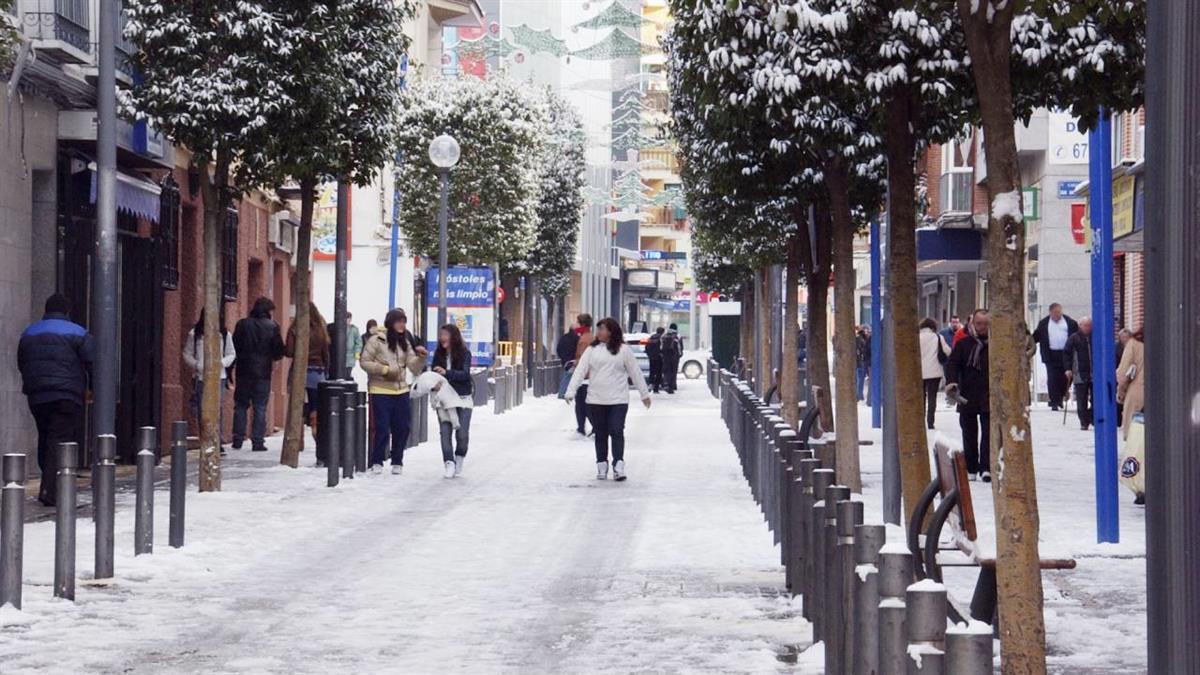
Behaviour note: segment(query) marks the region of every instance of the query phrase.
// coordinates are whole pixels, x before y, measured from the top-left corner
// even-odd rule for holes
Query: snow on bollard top
[[[890,541],[880,548],[879,553],[881,555],[911,555],[911,552],[905,543],[897,541]]]
[[[894,541],[899,542],[906,542],[907,538],[904,528],[900,525],[892,523],[887,523],[885,526],[885,541],[890,543]]]
[[[779,433],[780,437],[786,438],[790,438],[795,437],[799,434],[793,429],[790,428],[786,430]]]
[[[868,577],[873,574],[878,574],[878,568],[876,565],[867,563],[868,564],[858,564],[855,568],[855,574],[857,575],[861,582],[865,583]]]
[[[931,644],[918,643],[916,644],[910,644],[907,648],[907,654],[915,663],[919,670],[922,666],[923,656],[935,656],[945,654],[942,650]]]
[[[951,623],[946,630],[946,634],[963,635],[993,635],[993,630],[991,625],[975,619],[972,619],[968,622]]]
[[[889,597],[880,600],[878,605],[879,609],[906,609],[906,601],[902,598],[897,598]]]
[[[909,585],[906,590],[910,592],[946,592],[946,588],[944,584],[937,582],[929,578],[927,578]]]

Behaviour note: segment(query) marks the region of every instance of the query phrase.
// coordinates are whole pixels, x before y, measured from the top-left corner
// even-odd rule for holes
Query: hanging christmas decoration
[[[574,25],[575,29],[582,28],[595,29],[619,27],[628,28],[640,28],[643,23],[649,23],[641,15],[630,10],[623,5],[618,0],[614,0],[597,15],[589,19]]]
[[[526,48],[530,54],[543,53],[548,53],[556,57],[566,56],[569,52],[565,41],[554,36],[550,29],[538,30],[532,28],[525,24],[509,27],[513,44]]]
[[[454,45],[453,50],[460,59],[479,60],[495,57],[505,57],[517,50],[517,47],[504,38],[483,37],[475,40],[463,40]]]
[[[611,60],[621,58],[637,57],[659,51],[658,47],[642,43],[618,29],[613,29],[606,37],[591,46],[571,52],[571,56],[591,60]]]

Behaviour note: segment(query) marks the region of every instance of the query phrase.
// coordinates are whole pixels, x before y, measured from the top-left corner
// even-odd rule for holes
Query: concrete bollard
[[[24,509],[26,470],[25,466],[26,458],[24,454],[12,453],[3,455],[0,461],[0,478],[4,484],[0,491],[0,607],[8,604],[19,610],[22,606]]]
[[[856,625],[853,614],[856,598],[854,542],[855,528],[863,523],[864,504],[854,499],[837,502],[837,553],[835,557],[837,562],[838,601],[836,607],[833,629],[837,631],[837,642],[839,653],[837,660],[838,670],[829,672],[851,672],[857,645]]]
[[[834,473],[832,469],[813,469],[812,476],[812,506],[809,510],[809,516],[806,527],[806,549],[805,570],[804,601],[805,618],[814,624],[814,639],[818,639],[816,635],[821,596],[823,567],[820,562],[824,560],[822,553],[823,543],[824,501],[827,488],[834,482]]]
[[[840,634],[838,618],[841,607],[841,585],[839,577],[837,512],[837,504],[850,498],[850,489],[842,485],[831,485],[826,490],[824,500],[824,521],[821,533],[822,540],[822,588],[821,611],[818,616],[821,634],[821,638],[825,643],[826,664],[833,662],[833,668],[827,668],[825,672],[836,673],[841,672],[838,660],[840,653]]]
[[[878,572],[879,551],[886,539],[886,528],[882,525],[857,525],[855,529],[854,547],[855,571],[855,590],[853,608],[855,615],[855,636],[852,666],[852,672],[858,675],[872,675],[878,672],[879,645],[878,638],[878,611],[879,607]]]
[[[74,601],[75,596],[76,528],[77,496],[77,470],[79,459],[79,448],[76,442],[63,442],[56,447],[58,463],[55,544],[54,588],[52,595]]]
[[[342,478],[353,479],[355,467],[355,439],[357,423],[356,392],[352,389],[344,389],[340,397],[343,415],[340,420],[341,442],[341,456]]]
[[[945,632],[945,672],[951,675],[991,675],[993,671],[993,643],[991,626],[977,621],[949,626]]]
[[[171,461],[169,492],[169,547],[180,548],[184,546],[185,534],[185,508],[187,485],[187,455],[189,443],[187,432],[187,421],[179,420],[172,424]]]
[[[325,461],[327,472],[327,487],[336,487],[339,483],[340,476],[341,442],[341,412],[333,402],[340,399],[336,391],[329,396],[330,409],[328,412],[326,425],[322,433],[327,440]]]
[[[111,434],[104,434],[96,437],[96,449],[92,480],[93,486],[93,517],[95,524],[95,540],[94,577],[98,580],[110,579],[114,576],[115,520],[115,506],[116,436]]]
[[[368,430],[369,413],[368,404],[368,395],[366,391],[357,391],[355,394],[357,407],[355,447],[355,472],[362,473],[367,470]]]
[[[157,429],[152,426],[139,427],[138,434],[136,464],[137,469],[136,484],[135,539],[135,555],[153,554],[153,524],[154,480],[153,472],[156,458],[155,452]]]
[[[945,641],[947,610],[947,593],[944,585],[929,579],[909,585],[906,591],[906,630],[908,638],[907,653],[907,672],[911,675],[943,675],[945,663]]]
[[[879,653],[878,662],[880,675],[902,675],[907,672],[907,634],[905,625],[907,588],[912,579],[913,567],[911,554],[902,542],[884,544],[879,552],[878,575],[879,601],[878,608],[878,639]]]

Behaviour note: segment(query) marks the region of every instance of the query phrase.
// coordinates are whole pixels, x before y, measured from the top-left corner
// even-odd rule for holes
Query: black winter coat
[[[94,339],[83,327],[70,321],[65,314],[47,313],[43,319],[30,325],[21,335],[18,346],[18,366],[23,382],[23,390],[31,406],[53,401],[68,400],[83,405],[94,354]]]
[[[648,338],[645,348],[645,353],[650,360],[663,360],[662,335],[656,333]]]
[[[680,359],[682,355],[682,344],[681,339],[675,330],[668,330],[661,338],[661,349],[663,358],[666,363],[677,363]]]
[[[285,349],[279,325],[268,316],[251,316],[238,321],[235,327],[233,338],[234,347],[237,355],[235,365],[237,381],[256,379],[269,379],[272,373],[273,363],[283,357]]]
[[[1045,364],[1054,364],[1055,355],[1051,351],[1049,342],[1048,327],[1050,317],[1048,316],[1041,320],[1033,334],[1034,338],[1038,343],[1042,361]],[[1078,325],[1076,321],[1064,314],[1063,317],[1067,323],[1068,329],[1068,339],[1078,332]],[[1069,368],[1069,364],[1063,364],[1064,368]]]
[[[576,353],[579,340],[579,334],[573,330],[569,330],[560,337],[556,345],[556,354],[561,363],[565,365],[575,360]]]
[[[1064,366],[1066,370],[1072,371],[1075,383],[1082,384],[1092,383],[1092,343],[1090,334],[1086,335],[1080,331],[1069,337],[1064,353]]]
[[[973,336],[967,334],[953,348],[945,366],[945,376],[947,385],[957,383],[960,396],[968,401],[965,405],[960,403],[957,408],[959,413],[988,413],[990,409],[990,394],[988,378],[988,346],[986,342],[983,343],[978,367],[971,367],[970,358],[980,340]]]
[[[446,371],[444,376],[459,396],[466,396],[473,393],[473,383],[470,372],[471,360],[469,354],[466,359],[458,358],[451,359],[451,366],[447,366],[446,352],[439,348],[435,352],[432,362],[432,368],[442,368]]]

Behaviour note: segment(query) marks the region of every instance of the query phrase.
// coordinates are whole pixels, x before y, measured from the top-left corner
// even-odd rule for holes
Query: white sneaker
[[[370,472],[377,475],[383,473],[383,464],[373,464],[370,468]]]
[[[465,456],[459,455],[455,455],[454,460],[455,468],[454,475],[457,476],[461,475],[463,471],[463,467],[465,460]]]
[[[609,466],[607,462],[597,462],[596,466],[597,470],[597,480],[606,480],[607,478]]]
[[[625,473],[625,464],[623,460],[619,460],[614,463],[613,470],[614,480],[619,482],[621,481],[625,481],[627,477]]]
[[[403,472],[403,465],[393,463],[391,466],[391,475],[401,475]]]
[[[983,471],[980,475],[981,481],[985,483],[992,483],[992,477],[989,471]]]
[[[444,464],[444,472],[443,477],[447,479],[451,479],[455,477],[456,473],[456,463],[453,461],[445,461]]]

